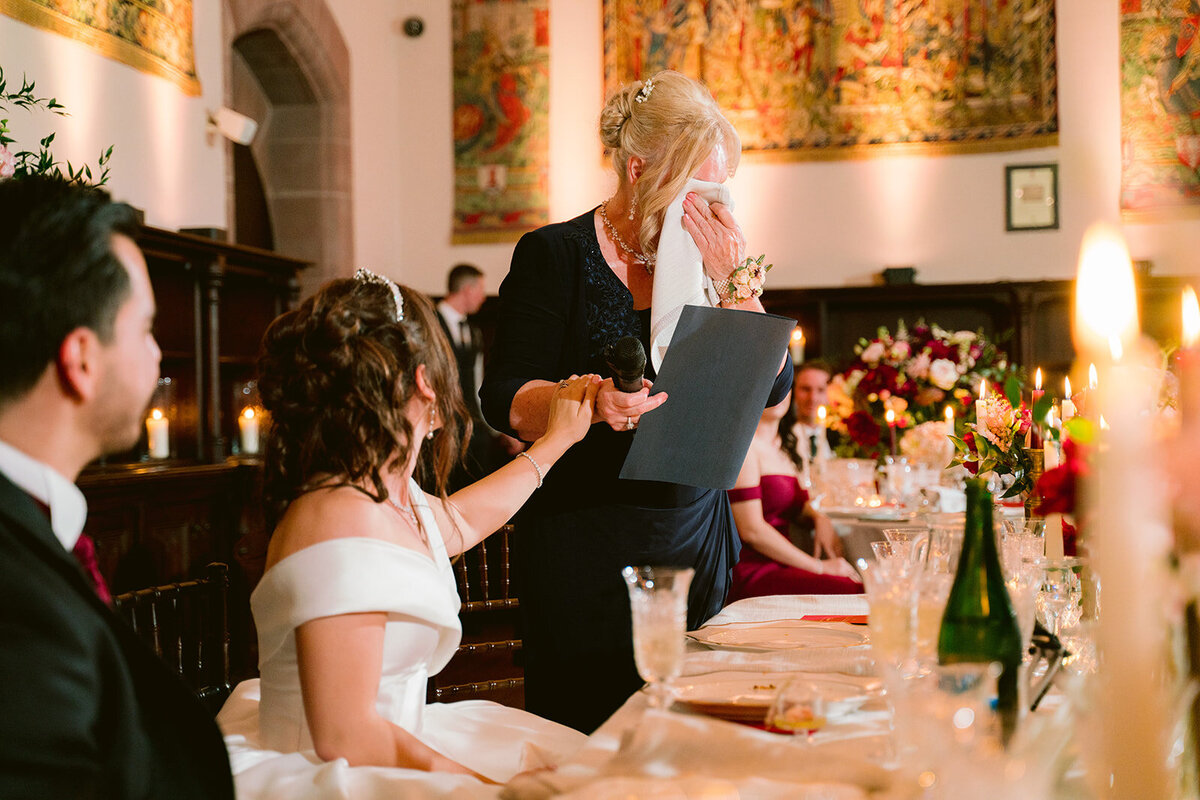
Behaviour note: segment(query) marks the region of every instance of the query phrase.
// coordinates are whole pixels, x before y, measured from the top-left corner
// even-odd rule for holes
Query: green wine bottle
[[[998,683],[998,712],[1000,717],[1002,737],[1006,743],[1015,729],[1019,714],[1019,675],[1022,659],[1022,641],[1016,617],[1002,572],[993,524],[993,500],[983,479],[971,479],[966,482],[966,509],[965,532],[957,572],[949,595],[938,638],[939,663],[999,662],[1003,668]]]

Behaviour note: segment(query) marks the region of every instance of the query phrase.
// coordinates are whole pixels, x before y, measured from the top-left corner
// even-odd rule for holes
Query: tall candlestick
[[[893,409],[886,409],[885,418],[889,430],[890,444],[890,451],[893,456],[897,454],[897,444],[895,430],[896,421]]]
[[[147,429],[149,457],[154,458],[168,458],[170,453],[169,444],[169,420],[165,417],[160,409],[154,408],[145,423]]]
[[[1108,422],[1092,474],[1084,487],[1093,561],[1103,586],[1104,598],[1098,640],[1104,666],[1098,675],[1101,696],[1131,700],[1101,704],[1098,729],[1102,731],[1104,770],[1111,770],[1112,798],[1169,797],[1173,786],[1167,772],[1168,734],[1171,726],[1167,685],[1147,677],[1162,674],[1167,651],[1164,586],[1170,538],[1165,476],[1161,472],[1161,461],[1151,448],[1152,434],[1146,409],[1155,407],[1156,387],[1145,379],[1143,370],[1154,367],[1154,349],[1140,339],[1132,267],[1121,236],[1115,229],[1092,227],[1084,239],[1076,288],[1075,340],[1081,355],[1103,367],[1097,390],[1089,390],[1087,413]]]
[[[1046,516],[1044,536],[1045,540],[1045,554],[1048,559],[1061,559],[1064,555],[1063,526],[1063,515],[1059,513],[1052,513]]]
[[[1195,292],[1191,286],[1185,286],[1182,298],[1181,318],[1182,328],[1181,344],[1176,359],[1180,389],[1180,409],[1181,423],[1185,431],[1192,432],[1200,428],[1200,305]]]
[[[250,455],[257,454],[259,449],[259,423],[253,407],[246,407],[238,419],[240,449],[243,454]]]
[[[1036,415],[1036,410],[1039,402],[1044,395],[1044,391],[1042,387],[1042,372],[1039,366],[1036,371],[1035,381],[1035,385],[1031,395],[1031,413]],[[1038,448],[1042,447],[1041,427],[1044,422],[1044,418],[1039,419],[1034,417],[1030,429],[1030,448]]]
[[[953,406],[948,404],[944,409],[944,419],[945,419],[947,435],[954,435],[955,430],[954,425],[955,416]]]
[[[803,363],[805,359],[805,338],[803,330],[799,325],[792,332],[789,344],[790,353],[794,364],[798,365]]]
[[[975,404],[976,424],[980,423],[983,417],[985,401],[987,393],[988,387],[986,379],[981,379],[980,392]]]

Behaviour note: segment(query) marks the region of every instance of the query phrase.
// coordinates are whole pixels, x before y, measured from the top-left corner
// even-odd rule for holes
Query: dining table
[[[742,599],[729,605],[697,630],[688,632],[682,670],[672,682],[670,705],[652,708],[650,691],[639,691],[614,713],[568,761],[555,769],[519,774],[500,795],[509,800],[609,800],[639,798],[770,800],[890,800],[958,798],[1083,800],[1089,796],[1074,754],[1067,703],[1059,689],[1021,723],[1030,732],[1017,748],[989,744],[983,709],[977,726],[930,711],[937,706],[934,695],[910,694],[903,681],[881,669],[873,655],[866,620],[871,610],[865,595],[783,595]],[[767,705],[789,681],[817,687],[825,699],[826,724],[818,729],[783,732],[767,723]],[[958,741],[969,732],[973,741]]]

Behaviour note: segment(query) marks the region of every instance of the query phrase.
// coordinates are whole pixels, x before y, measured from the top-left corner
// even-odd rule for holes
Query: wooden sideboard
[[[254,635],[249,615],[248,594],[262,573],[267,537],[258,496],[261,483],[261,460],[236,452],[237,425],[234,388],[251,379],[261,337],[274,317],[294,304],[299,291],[298,274],[308,264],[265,251],[181,233],[145,227],[137,239],[146,257],[158,309],[154,332],[163,353],[161,375],[172,378],[173,400],[169,412],[170,458],[149,459],[145,431],[136,448],[88,466],[78,481],[89,503],[87,530],[95,539],[101,570],[116,593],[199,575],[211,560],[231,564],[230,622],[234,679],[254,673]]]

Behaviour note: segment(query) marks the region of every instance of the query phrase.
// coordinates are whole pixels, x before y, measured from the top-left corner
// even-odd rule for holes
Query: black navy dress
[[[626,565],[684,566],[696,570],[689,596],[688,629],[697,627],[721,609],[740,546],[726,492],[668,483],[622,480],[617,477],[636,432],[615,431],[600,422],[558,462],[517,518],[514,570],[523,624],[527,710],[590,733],[642,685],[633,662],[629,605],[621,570]],[[595,233],[592,211],[569,221],[550,225],[524,235],[515,248],[510,271],[501,286],[498,331],[480,393],[485,417],[494,428],[514,434],[508,420],[515,393],[530,380],[558,381],[573,374],[608,374],[601,352],[605,345],[625,335],[638,336],[649,353],[649,309],[635,311],[630,293],[604,261]],[[776,379],[767,406],[780,402],[791,387],[790,360]],[[653,367],[647,362],[647,378],[654,380]],[[702,420],[696,424],[720,424],[720,420]]]

